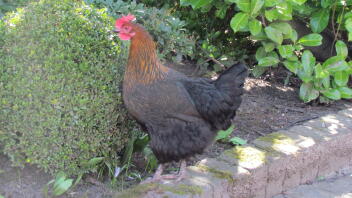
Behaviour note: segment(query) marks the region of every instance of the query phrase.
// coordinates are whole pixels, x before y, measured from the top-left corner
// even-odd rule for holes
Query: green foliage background
[[[352,89],[347,85],[352,72],[352,63],[348,55],[349,48],[347,44],[352,38],[352,1],[348,0],[313,0],[309,1],[305,0],[191,0],[169,1],[162,3],[152,0],[142,0],[143,2],[155,6],[165,7],[188,22],[187,27],[196,30],[202,51],[213,58],[221,60],[232,60],[230,58],[254,60],[250,56],[251,49],[256,49],[252,75],[261,76],[268,68],[280,66],[284,66],[288,71],[288,77],[293,74],[297,76],[301,81],[299,96],[305,103],[318,99],[321,104],[333,100],[348,99],[352,98]],[[247,44],[242,40],[252,41],[253,45]],[[237,51],[247,54],[239,57]],[[297,23],[304,27],[298,27]],[[207,25],[202,22],[207,21]]]

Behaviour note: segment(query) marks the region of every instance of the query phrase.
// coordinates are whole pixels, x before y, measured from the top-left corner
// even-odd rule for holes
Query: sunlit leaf
[[[331,83],[330,82],[330,76],[326,76],[328,77],[322,79],[322,81],[323,87],[327,89],[330,88]]]
[[[352,97],[352,89],[347,87],[339,87],[338,90],[340,92],[341,96],[341,98],[347,99],[351,99]]]
[[[305,4],[304,3],[308,0],[291,0],[294,2],[299,5]]]
[[[306,72],[302,70],[298,70],[297,74],[301,80],[305,83],[308,83],[312,81],[313,80],[313,76],[309,73]]]
[[[261,31],[259,34],[255,35],[251,35],[250,38],[250,39],[254,41],[258,41],[267,40],[268,38],[264,32],[265,31]]]
[[[275,57],[265,57],[261,59],[258,62],[258,66],[265,67],[273,66],[274,65],[278,63],[279,63],[279,59],[278,59]]]
[[[248,14],[241,12],[239,13],[237,13],[231,20],[230,25],[234,32],[236,32],[245,27],[246,25],[247,27],[248,22],[248,18],[249,18]]]
[[[351,18],[347,18],[345,22],[345,28],[349,31],[347,32],[352,33],[352,16]]]
[[[321,65],[319,64],[318,63],[315,67],[315,77],[318,78],[325,78],[329,76],[329,72],[327,70],[323,69]]]
[[[230,2],[235,2],[237,7],[243,12],[248,13],[250,12],[251,6],[250,0],[233,0]]]
[[[350,73],[348,74],[352,75],[352,61],[349,61],[348,63],[348,67],[350,68],[346,69],[346,73]]]
[[[275,43],[271,42],[267,42],[263,41],[262,44],[265,50],[265,52],[269,52],[273,51],[274,48],[275,50]]]
[[[261,9],[264,4],[264,0],[251,0],[251,14],[252,16],[256,16],[258,15],[258,11]]]
[[[260,33],[262,29],[262,25],[261,22],[256,19],[251,19],[249,22],[249,29],[252,35],[256,35]]]
[[[270,39],[275,42],[281,45],[281,44],[283,40],[283,36],[281,31],[273,27],[269,26],[268,26],[264,28],[264,30],[269,39]]]
[[[298,58],[296,54],[292,54],[292,55],[285,58],[289,61],[298,61]]]
[[[344,71],[337,71],[339,72],[334,72],[333,74],[334,80],[337,85],[341,87],[346,86],[349,79],[349,74]]]
[[[292,33],[292,29],[291,25],[287,24],[289,23],[283,22],[276,22],[271,24],[270,25],[270,26],[280,31],[281,31],[281,33],[285,35],[289,38],[291,37]]]
[[[191,4],[194,9],[197,9],[205,6],[210,4],[212,1],[213,0],[192,0]]]
[[[278,13],[276,9],[272,9],[270,10],[265,10],[264,14],[267,20],[271,22],[277,19],[278,19]]]
[[[311,33],[313,34],[309,34],[304,36],[298,40],[298,43],[303,45],[306,46],[317,46],[321,45],[322,41],[322,37],[321,35],[316,33]]]
[[[341,95],[338,89],[329,89],[325,91],[322,91],[322,94],[328,98],[334,100],[339,100],[341,99]]]
[[[277,12],[279,15],[279,17],[277,17],[281,20],[292,20],[292,8],[291,4],[286,1],[282,1],[276,5],[277,11]]]
[[[304,72],[310,75],[311,74],[312,74],[315,64],[315,58],[313,54],[308,50],[305,50],[302,55],[302,64]]]
[[[301,44],[298,44],[294,45],[295,50],[296,50],[300,51],[304,49],[304,48]]]
[[[293,73],[297,74],[298,70],[301,66],[299,61],[291,61],[285,60],[283,63],[286,68]]]
[[[340,40],[336,42],[335,46],[337,54],[337,56],[347,57],[348,53],[348,49],[346,45],[343,41]]]
[[[264,6],[267,7],[272,7],[279,3],[279,0],[265,0]]]
[[[294,43],[297,41],[298,37],[297,31],[293,29],[292,28],[291,39]]]
[[[293,53],[293,46],[291,45],[281,45],[279,46],[278,47],[278,48],[280,55],[284,58],[290,57]]]
[[[323,8],[327,8],[333,4],[334,0],[321,0],[321,5]]]
[[[266,56],[267,52],[266,54],[264,47],[259,47],[256,52],[255,56],[257,61],[258,61]]]
[[[352,41],[352,32],[349,32],[348,35],[348,41]]]
[[[324,62],[322,66],[323,66],[323,68],[330,72],[334,72],[341,71],[348,69],[349,67],[346,61],[344,60],[345,58],[341,56],[334,56],[332,57],[331,57]]]

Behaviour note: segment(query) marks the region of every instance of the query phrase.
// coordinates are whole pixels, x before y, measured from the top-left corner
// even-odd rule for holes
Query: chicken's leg
[[[157,182],[163,180],[173,180],[177,181],[177,182],[181,180],[185,177],[186,173],[186,161],[182,159],[179,172],[176,174],[170,174],[162,175],[162,173],[164,169],[164,164],[160,164],[157,169],[152,179],[146,180],[142,183]]]
[[[152,180],[156,181],[161,180],[162,175],[164,168],[164,164],[160,164],[157,169],[156,172],[155,172],[153,177]]]
[[[185,178],[186,174],[186,167],[187,165],[186,160],[182,160],[181,162],[180,169],[178,175],[178,179],[177,177],[176,181],[179,181]]]

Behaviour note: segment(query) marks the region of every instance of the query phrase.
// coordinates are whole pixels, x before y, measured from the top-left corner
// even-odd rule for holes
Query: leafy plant
[[[189,58],[196,63],[201,70],[212,69],[216,72],[220,71],[233,64],[234,60],[242,60],[248,58],[249,51],[248,46],[251,46],[251,42],[246,39],[247,34],[239,34],[235,37],[233,32],[228,25],[235,10],[229,6],[229,2],[226,0],[221,0],[213,1],[209,4],[196,9],[192,9],[189,3],[185,1],[178,1],[168,0],[164,1],[152,0],[139,0],[143,3],[150,7],[156,7],[166,9],[173,15],[178,17],[186,22],[185,26],[193,35],[196,42],[196,49],[193,54]],[[134,0],[130,0],[131,3]]]
[[[124,154],[123,163],[124,165],[121,171],[123,170],[127,171],[125,175],[135,174],[133,175],[137,176],[137,173],[133,172],[129,172],[130,167],[134,165],[131,164],[131,160],[133,153],[139,152],[143,153],[143,155],[147,163],[144,171],[150,172],[150,171],[154,170],[157,166],[157,160],[155,156],[150,148],[148,144],[150,140],[149,136],[146,134],[137,131],[132,133],[132,137],[129,142],[128,146],[127,146]]]
[[[229,24],[234,32],[246,32],[250,34],[252,40],[262,45],[257,49],[255,57],[257,61],[257,65],[253,70],[253,74],[256,76],[263,74],[267,68],[281,65],[285,66],[288,70],[299,77],[303,82],[300,88],[300,98],[306,103],[319,98],[322,103],[331,100],[338,100],[342,98],[352,98],[352,90],[346,85],[351,74],[352,63],[346,61],[348,58],[348,48],[343,40],[336,41],[338,37],[343,38],[342,32],[345,28],[348,32],[349,40],[351,40],[352,20],[351,7],[352,3],[348,1],[321,1],[289,0],[227,0],[226,9],[236,6],[238,12],[234,14]],[[322,45],[323,41],[323,31],[326,30],[330,22],[333,30],[334,38],[331,42],[336,44],[336,56],[326,57],[322,64],[316,63],[316,59],[310,49],[313,47]],[[295,17],[308,17],[311,32],[302,36],[300,30],[292,28],[291,24]],[[207,0],[181,0],[181,4],[186,5],[191,5],[193,9],[199,9],[207,7],[215,7],[217,1]]]

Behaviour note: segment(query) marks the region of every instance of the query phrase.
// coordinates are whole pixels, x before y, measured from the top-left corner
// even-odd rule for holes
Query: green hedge
[[[59,0],[42,0],[30,4],[17,12],[4,17],[0,24],[0,147],[11,159],[15,165],[22,165],[26,163],[36,164],[52,173],[62,169],[68,174],[79,174],[94,169],[88,165],[98,161],[114,167],[119,161],[119,154],[128,140],[128,134],[135,125],[126,118],[126,113],[122,106],[121,94],[118,88],[122,78],[122,73],[127,55],[126,48],[112,34],[114,20],[105,11],[94,8],[81,1]]]

